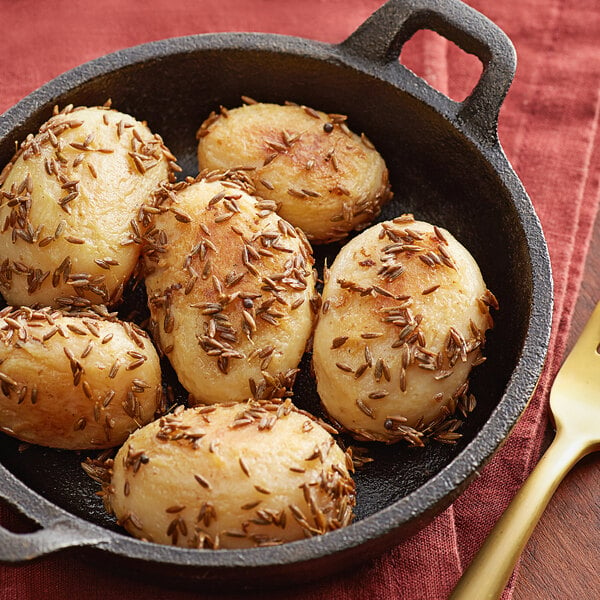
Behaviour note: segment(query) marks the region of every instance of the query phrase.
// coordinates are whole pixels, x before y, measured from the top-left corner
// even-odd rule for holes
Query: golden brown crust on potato
[[[343,115],[328,114],[303,106],[257,103],[211,115],[199,129],[198,157],[200,169],[227,169],[237,167],[246,167],[261,197],[277,202],[279,214],[293,225],[301,228],[312,243],[324,243],[342,240],[352,230],[363,229],[377,217],[383,204],[391,197],[387,168],[382,158],[365,136],[358,136],[348,129]]]
[[[352,463],[329,434],[308,414],[298,410],[288,401],[281,403],[254,401],[232,405],[215,405],[184,410],[180,406],[175,412],[135,432],[118,452],[113,464],[111,481],[104,486],[106,506],[132,535],[158,543],[205,549],[242,548],[272,545],[312,536],[341,528],[351,523],[355,487],[347,467]]]
[[[224,174],[214,173],[191,182],[162,187],[154,196],[142,217],[147,290],[152,319],[151,328],[156,342],[172,363],[182,384],[193,395],[192,402],[210,403],[244,399],[253,396],[259,398],[282,397],[289,392],[313,325],[314,276],[311,249],[304,236],[272,211],[272,202],[254,198],[247,193],[253,189],[243,171]]]
[[[145,124],[107,107],[68,107],[44,123],[36,135],[29,135],[0,177],[0,290],[9,304],[24,305],[81,306],[92,303],[112,304],[119,300],[124,284],[134,271],[139,255],[136,232],[131,224],[144,200],[158,183],[171,177],[175,160],[158,135],[152,134]]]
[[[468,392],[468,376],[472,366],[482,361],[481,350],[485,340],[485,331],[493,325],[488,306],[496,301],[486,288],[476,263],[468,251],[445,230],[413,219],[410,214],[376,225],[356,237],[343,248],[326,276],[322,312],[315,330],[313,361],[320,396],[329,415],[359,439],[392,442],[402,439],[419,446],[427,435],[446,442],[455,441],[460,420],[449,418],[457,408],[465,414],[474,407],[474,399]]]
[[[123,323],[105,313],[89,311],[70,314],[48,308],[37,310],[7,307],[0,312],[0,430],[27,442],[64,449],[105,448],[120,445],[132,431],[153,419],[156,411],[162,407],[161,371],[157,354],[147,335],[134,325]]]

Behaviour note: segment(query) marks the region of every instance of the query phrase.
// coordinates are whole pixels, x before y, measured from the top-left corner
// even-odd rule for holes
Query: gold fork
[[[449,600],[493,600],[499,598],[530,535],[559,484],[567,473],[583,456],[600,449],[600,303],[598,303],[576,344],[559,371],[553,384],[550,395],[550,407],[556,429],[556,435],[552,443],[502,516],[462,577]]]

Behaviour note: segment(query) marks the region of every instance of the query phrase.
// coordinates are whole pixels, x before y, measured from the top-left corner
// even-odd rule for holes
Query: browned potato
[[[136,266],[140,251],[137,233],[131,224],[143,202],[158,183],[170,177],[173,157],[158,136],[151,133],[147,126],[128,115],[102,107],[72,109],[68,107],[44,124],[37,135],[30,135],[0,177],[0,290],[9,304],[22,305],[82,306],[91,303],[112,304],[120,298],[124,285]]]
[[[162,402],[161,372],[157,354],[146,334],[137,327],[91,311],[70,315],[47,308],[35,310],[25,307],[16,310],[9,307],[0,312],[0,430],[24,441],[51,447],[70,449],[103,448],[121,445],[132,431],[153,419]]]
[[[261,401],[178,410],[133,433],[114,459],[112,479],[105,487],[105,504],[123,526],[134,536],[158,543],[194,548],[243,548],[278,544],[332,531],[351,523],[355,484],[347,471],[351,462],[328,432],[310,416],[295,409],[288,400],[284,404]]]
[[[249,397],[268,398],[284,396],[291,387],[313,325],[314,276],[311,249],[301,234],[272,211],[273,203],[255,199],[246,192],[247,186],[241,171],[225,179],[215,177],[160,190],[155,195],[142,220],[148,229],[145,237],[146,280],[154,338],[170,360],[182,385],[193,395],[192,402],[212,403],[234,400],[240,401]]]
[[[457,437],[455,429],[461,421],[446,418],[458,407],[464,414],[473,408],[474,398],[468,394],[468,376],[472,366],[484,361],[481,352],[485,339],[485,331],[493,325],[488,306],[496,304],[494,296],[487,290],[476,262],[467,250],[447,231],[405,215],[399,218],[373,226],[349,242],[341,251],[333,264],[324,288],[322,312],[315,331],[313,362],[318,384],[318,392],[326,409],[334,419],[359,439],[392,442],[402,439],[419,446],[427,435],[449,443]]]
[[[348,129],[343,115],[330,115],[303,106],[256,103],[211,115],[199,129],[198,161],[200,169],[224,169],[246,166],[259,195],[277,203],[279,214],[293,225],[301,228],[312,243],[324,243],[344,239],[350,231],[364,229],[379,214],[381,207],[391,196],[388,180],[388,172],[383,159],[364,135],[359,137]]]

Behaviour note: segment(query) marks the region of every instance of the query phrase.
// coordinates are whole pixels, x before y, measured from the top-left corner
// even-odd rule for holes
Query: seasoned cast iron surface
[[[387,161],[395,198],[384,210],[379,220],[390,219],[406,211],[448,229],[469,249],[479,263],[487,285],[498,297],[501,309],[495,316],[496,328],[489,334],[486,352],[489,361],[476,369],[470,385],[479,403],[462,430],[464,437],[454,446],[432,443],[423,449],[360,443],[375,460],[356,473],[358,491],[357,514],[359,520],[374,514],[420,487],[443,469],[476,436],[500,400],[518,360],[528,329],[532,297],[532,264],[526,236],[511,194],[477,145],[467,139],[436,110],[390,84],[333,60],[322,60],[315,54],[284,54],[256,44],[254,48],[185,50],[144,60],[137,65],[118,68],[118,58],[113,69],[53,99],[25,118],[0,144],[0,165],[11,159],[15,139],[22,140],[50,116],[53,104],[98,105],[111,98],[116,109],[147,121],[153,131],[160,133],[188,175],[197,174],[195,130],[213,109],[239,106],[242,93],[261,101],[280,102],[290,100],[325,111],[348,114],[351,130],[366,133]],[[0,434],[0,459],[23,483],[68,512],[115,531],[121,531],[104,511],[95,493],[99,487],[83,473],[79,463],[88,455],[95,456],[98,452],[66,452],[32,446],[20,453],[19,442]],[[309,371],[309,356],[305,356],[294,390],[294,403],[319,414],[319,401]],[[143,290],[138,289],[118,312],[126,319],[134,312],[139,323],[147,316]],[[319,270],[326,256],[330,265],[340,246],[315,247]],[[177,381],[167,363],[163,367],[170,383]],[[422,500],[420,507],[435,511],[429,500]],[[187,394],[179,387],[178,400],[184,402]],[[538,248],[541,260],[545,260],[544,248]],[[522,407],[526,398],[513,399]],[[537,372],[528,381],[532,388]]]

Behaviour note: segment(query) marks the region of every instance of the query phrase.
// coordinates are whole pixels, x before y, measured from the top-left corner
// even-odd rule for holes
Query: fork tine
[[[557,374],[550,392],[550,399],[551,415],[557,428],[562,427],[564,423],[576,424],[575,430],[581,435],[584,431],[592,437],[599,438],[599,431],[597,425],[597,420],[590,421],[591,415],[596,415],[595,419],[600,418],[600,301],[596,306],[575,345]]]
[[[577,368],[583,359],[588,362],[594,354],[600,359],[599,346],[600,348],[600,302],[598,302],[594,310],[576,343],[562,366],[561,371],[564,370],[567,365],[571,368]]]

